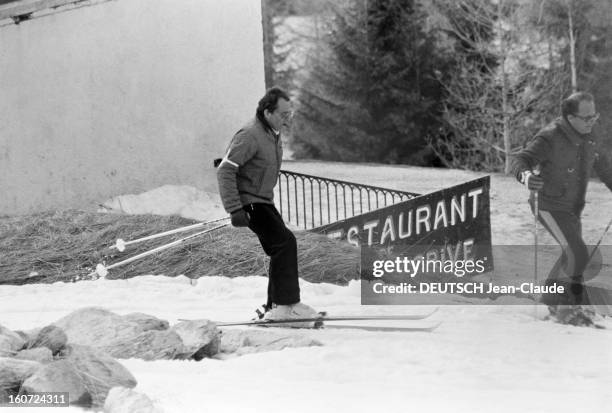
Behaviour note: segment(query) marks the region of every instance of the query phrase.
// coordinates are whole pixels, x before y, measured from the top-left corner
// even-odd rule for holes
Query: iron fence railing
[[[419,194],[379,187],[332,179],[281,170],[279,175],[278,184],[275,189],[275,200],[277,208],[287,223],[300,228],[308,230],[332,223],[419,196]]]

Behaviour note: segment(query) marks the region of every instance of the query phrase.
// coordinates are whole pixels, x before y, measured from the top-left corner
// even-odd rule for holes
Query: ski
[[[350,330],[350,329],[370,331],[393,332],[431,332],[441,325],[441,322],[440,322],[431,326],[373,326],[351,325],[323,325],[320,329],[326,330],[341,329],[345,329]]]
[[[357,330],[377,332],[431,332],[441,325],[441,322],[430,326],[370,326],[349,324],[347,325],[323,324],[316,325],[313,327],[306,327],[301,329],[318,330]],[[254,326],[273,329],[276,328],[285,328],[300,329],[300,327],[286,327],[281,324],[258,323]]]
[[[386,320],[405,321],[422,320],[427,318],[434,314],[437,310],[437,308],[428,313],[413,315],[355,315],[333,316],[329,316],[325,314],[321,314],[320,316],[304,318],[281,319],[273,320],[262,319],[234,322],[218,322],[215,324],[219,327],[238,326],[248,326],[252,325],[259,326],[268,326],[280,324],[295,323],[315,323],[315,328],[317,328],[317,324],[321,324],[325,322],[340,321],[379,321]]]

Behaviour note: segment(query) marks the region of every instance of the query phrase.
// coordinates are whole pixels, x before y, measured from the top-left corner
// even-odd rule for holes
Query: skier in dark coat
[[[290,126],[292,114],[289,97],[286,92],[279,88],[270,88],[259,102],[255,118],[236,133],[230,143],[226,153],[217,170],[218,185],[224,209],[231,215],[232,226],[239,227],[247,227],[256,234],[265,252],[270,257],[269,276],[265,319],[305,318],[317,316],[317,312],[310,307],[300,302],[300,292],[298,276],[297,247],[296,239],[292,232],[286,227],[280,214],[274,206],[273,191],[277,181],[282,159],[281,128]]]
[[[561,103],[561,116],[538,132],[526,148],[514,157],[512,164],[512,174],[531,191],[529,203],[535,213],[535,193],[538,193],[538,219],[561,246],[563,253],[551,271],[546,281],[546,285],[565,283],[568,290],[564,296],[544,294],[541,301],[549,306],[551,313],[556,314],[558,306],[587,304],[587,298],[584,294],[584,283],[583,274],[589,260],[589,252],[582,237],[581,213],[585,205],[585,195],[591,171],[593,167],[602,181],[612,190],[612,166],[602,147],[600,138],[594,133],[593,128],[599,116],[595,109],[593,95],[579,91],[571,95]]]

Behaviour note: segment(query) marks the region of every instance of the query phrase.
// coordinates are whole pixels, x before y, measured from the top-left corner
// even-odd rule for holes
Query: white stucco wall
[[[264,92],[264,74],[260,2],[256,0],[115,0],[50,15],[0,28],[0,213],[11,214],[72,207],[89,209],[113,195],[140,192],[165,184],[190,184],[205,190],[217,189],[211,159],[222,156],[228,140],[241,124],[253,116],[257,101]]]

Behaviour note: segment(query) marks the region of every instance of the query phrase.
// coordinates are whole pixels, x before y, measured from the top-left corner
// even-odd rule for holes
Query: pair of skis
[[[368,331],[401,332],[430,332],[436,329],[442,323],[438,323],[427,326],[384,326],[370,325],[350,324],[350,322],[357,321],[413,321],[426,319],[436,312],[437,308],[429,313],[414,315],[359,315],[329,316],[325,313],[320,313],[320,315],[315,317],[271,320],[263,319],[234,322],[220,322],[215,324],[219,327],[242,326],[275,327],[289,327],[297,323],[302,323],[309,324],[309,328],[330,330],[328,329],[356,329]],[[324,324],[327,322],[342,322],[346,324]]]

